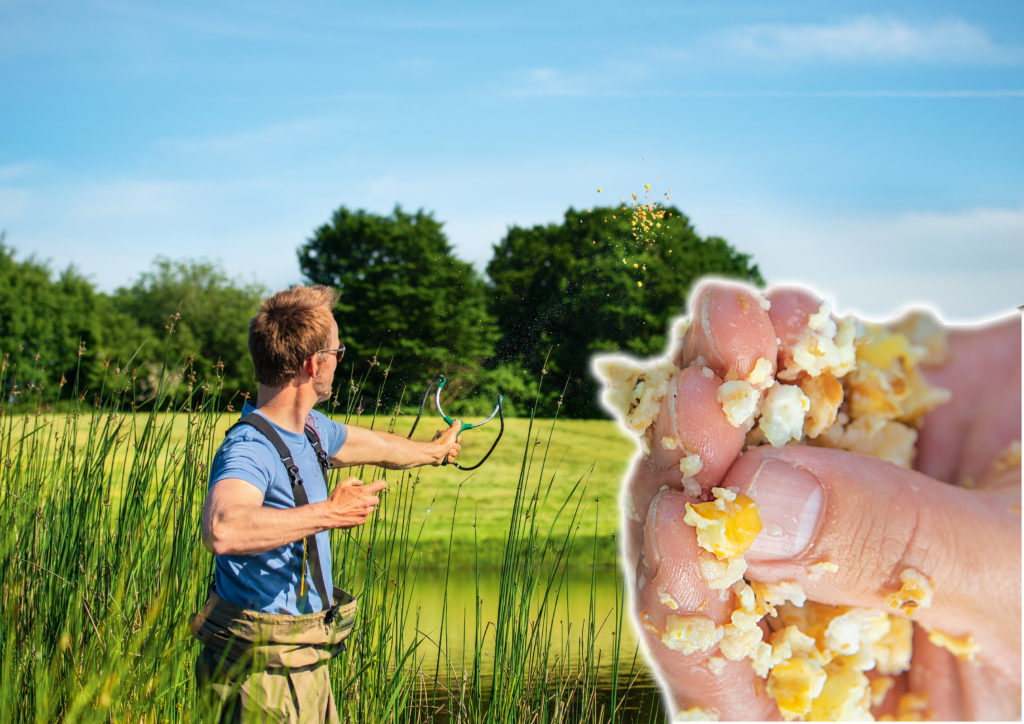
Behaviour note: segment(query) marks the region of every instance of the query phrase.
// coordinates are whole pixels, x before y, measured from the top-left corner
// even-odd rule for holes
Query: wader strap
[[[245,416],[230,429],[242,425],[248,425],[259,431],[272,443],[279,455],[286,469],[291,485],[296,507],[308,505],[309,501],[297,466],[288,447],[269,421],[260,414],[254,412]],[[333,609],[324,578],[315,533],[305,538],[306,547],[310,561],[310,568],[316,588],[329,619],[333,619]],[[326,486],[329,460],[314,429],[308,423],[305,427],[305,434],[315,449]]]

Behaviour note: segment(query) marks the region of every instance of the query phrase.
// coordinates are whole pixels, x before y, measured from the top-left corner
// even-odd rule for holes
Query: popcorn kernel
[[[734,494],[722,488],[714,488],[712,492],[717,500],[696,504],[687,503],[684,522],[696,527],[698,543],[701,547],[710,552],[720,559],[730,558],[742,554],[752,543],[761,530],[762,524],[756,503],[748,496]]]

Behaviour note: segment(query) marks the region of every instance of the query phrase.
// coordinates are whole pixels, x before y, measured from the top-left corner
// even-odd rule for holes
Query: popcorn
[[[698,454],[685,454],[680,461],[679,468],[684,477],[693,477],[703,469],[703,462]]]
[[[646,434],[660,407],[661,401],[667,391],[671,378],[678,371],[670,360],[666,359],[647,364],[624,357],[599,357],[594,362],[594,371],[609,383],[604,391],[603,398],[608,407],[613,410],[627,429],[639,436],[645,453],[650,453],[650,443]]]
[[[697,563],[700,574],[708,584],[709,588],[716,590],[725,590],[743,578],[747,565],[742,555],[731,558],[721,559],[712,554],[704,553],[698,557]]]
[[[773,668],[768,678],[766,689],[770,696],[776,701],[779,711],[787,721],[810,713],[814,699],[821,694],[828,677],[820,664],[804,657],[798,657],[781,663]]]
[[[889,594],[885,597],[885,604],[891,608],[896,609],[908,615],[912,615],[918,608],[926,608],[930,606],[934,595],[934,590],[931,583],[924,575],[913,569],[908,568],[902,571],[899,576],[901,587],[897,592]]]
[[[726,624],[717,626],[707,617],[667,615],[662,633],[644,612],[640,623],[675,651],[716,651],[704,664],[710,673],[721,674],[729,661],[748,660],[785,719],[872,719],[871,706],[880,706],[894,685],[894,678],[911,669],[915,624],[907,617],[932,603],[935,588],[924,574],[908,567],[899,574],[900,589],[883,597],[887,611],[829,605],[809,600],[799,582],[746,582],[744,553],[762,529],[756,500],[725,488],[713,488],[710,501],[694,478],[705,466],[699,455],[687,452],[683,440],[665,437],[657,441],[664,449],[683,451],[680,467],[684,492],[701,502],[686,503],[685,523],[695,527],[700,550],[696,563],[701,577],[726,600],[733,595],[735,604]],[[806,444],[858,452],[910,468],[916,455],[917,427],[925,413],[949,399],[949,392],[931,386],[920,372],[920,364],[943,361],[948,351],[942,329],[925,315],[910,316],[889,328],[832,317],[828,304],[821,304],[795,342],[779,349],[778,361],[760,357],[744,379],[730,371],[715,393],[729,424],[744,431],[746,446]],[[640,436],[643,450],[650,451],[653,421],[675,374],[681,338],[689,322],[681,321],[674,326],[671,356],[647,364],[618,358],[595,365],[609,383],[604,398],[628,428]],[[929,640],[970,661],[979,648],[971,635],[955,636],[929,628]],[[928,700],[908,694],[899,699],[900,718],[920,718],[928,714]],[[1021,467],[1021,450],[1019,441],[996,460],[993,473]],[[840,570],[834,561],[820,560],[806,566],[807,580],[817,581]],[[677,720],[716,715],[697,708],[677,713]],[[679,606],[670,593],[658,591],[661,604],[674,612]],[[692,362],[709,379],[716,375],[700,357]]]
[[[741,554],[747,549],[761,530],[761,520],[755,502],[747,495],[739,495],[722,488],[714,488],[711,493],[716,497],[714,501],[696,504],[686,503],[684,522],[697,527],[697,544],[720,559],[732,558]]]
[[[973,636],[969,634],[959,637],[954,637],[935,629],[928,629],[929,637],[929,642],[946,649],[952,653],[958,658],[969,661],[973,661],[977,652],[980,648]]]
[[[744,426],[748,421],[752,420],[757,409],[760,394],[754,386],[746,381],[734,380],[725,382],[718,388],[717,397],[730,424],[734,427]]]
[[[780,384],[772,387],[766,392],[761,408],[759,428],[769,443],[776,447],[781,446],[792,440],[799,440],[803,433],[805,415],[811,406],[810,398],[797,386]]]
[[[836,322],[831,318],[828,304],[823,302],[818,312],[809,316],[807,325],[802,336],[788,351],[786,363],[776,374],[778,380],[793,381],[805,374],[813,377],[826,372],[840,378],[855,367],[855,358],[854,338],[856,331],[856,323],[849,318]]]
[[[666,616],[665,631],[661,638],[665,646],[685,654],[690,654],[698,651],[706,651],[723,637],[723,631],[710,619],[701,615],[687,616],[679,616],[671,614]]]

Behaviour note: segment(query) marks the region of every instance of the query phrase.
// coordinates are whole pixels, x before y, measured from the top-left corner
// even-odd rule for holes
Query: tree
[[[159,382],[158,376],[164,364],[165,355],[171,372],[180,372],[184,363],[191,357],[199,386],[220,377],[222,381],[222,394],[225,400],[254,388],[254,370],[248,350],[248,326],[266,292],[263,285],[232,280],[219,265],[206,261],[157,259],[151,271],[143,272],[131,287],[121,287],[114,294],[113,301],[117,310],[136,320],[148,339],[137,363],[144,371],[143,382],[150,392]]]
[[[14,250],[4,243],[4,235],[0,233],[0,351],[4,359],[2,379],[3,393],[10,400],[27,399],[39,392],[41,400],[52,401],[73,391],[98,393],[103,385],[113,383],[114,372],[108,370],[111,363],[130,354],[127,342],[134,330],[134,323],[115,312],[105,296],[97,292],[90,281],[69,267],[54,278],[48,265],[31,257],[24,261],[16,260]]]
[[[336,311],[341,337],[348,350],[347,360],[354,377],[361,378],[366,368],[359,369],[362,362],[389,368],[388,399],[393,401],[405,385],[414,398],[438,371],[472,385],[478,365],[492,353],[497,331],[486,309],[486,284],[470,264],[456,258],[439,222],[422,210],[410,215],[397,206],[388,217],[342,207],[298,249],[299,265],[308,282],[336,287],[341,297]]]
[[[710,273],[763,284],[760,272],[747,255],[736,252],[720,237],[699,238],[686,216],[673,207],[635,206],[582,211],[568,210],[562,223],[526,228],[513,226],[496,246],[487,270],[491,281],[490,308],[501,332],[494,360],[515,363],[535,371],[543,367],[556,383],[549,386],[545,400],[549,410],[567,382],[562,412],[576,417],[595,417],[603,414],[597,400],[598,384],[590,377],[589,360],[594,353],[622,351],[642,357],[663,352],[671,318],[685,311],[683,303],[695,280]]]

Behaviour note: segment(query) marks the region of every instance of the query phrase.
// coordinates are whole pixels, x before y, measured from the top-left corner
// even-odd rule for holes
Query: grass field
[[[450,466],[418,469],[411,479],[416,488],[412,518],[414,529],[421,527],[420,542],[425,560],[447,551],[450,535],[456,555],[451,564],[462,568],[472,562],[458,552],[471,549],[470,542],[477,541],[482,558],[488,566],[499,566],[503,543],[511,523],[510,517],[521,472],[540,478],[549,486],[544,499],[538,502],[535,523],[537,529],[557,539],[563,531],[555,521],[560,506],[576,492],[582,499],[579,519],[585,523],[578,535],[596,538],[600,565],[613,566],[616,534],[619,523],[618,503],[621,480],[635,452],[635,443],[613,422],[604,420],[524,419],[505,420],[505,432],[491,456],[480,468],[467,473]],[[460,460],[467,466],[475,464],[489,448],[499,429],[497,421],[465,433]],[[425,418],[416,429],[416,439],[429,439],[441,419]],[[405,434],[413,421],[403,416],[395,427],[395,433]],[[353,417],[348,422],[369,427],[372,421]]]

